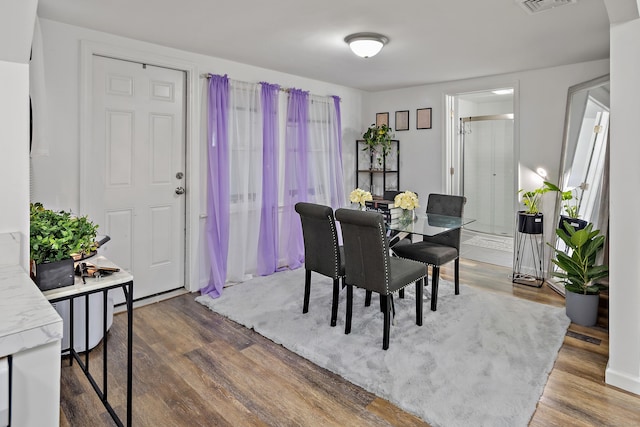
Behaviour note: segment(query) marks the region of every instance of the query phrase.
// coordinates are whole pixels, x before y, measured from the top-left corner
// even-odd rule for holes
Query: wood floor
[[[194,301],[194,295],[187,294],[134,310],[133,426],[423,426],[427,424],[391,404],[294,354],[257,334],[214,313]],[[640,397],[604,384],[604,373],[608,356],[608,333],[604,327],[585,328],[572,324],[529,426],[631,426],[640,423]],[[110,426],[115,425],[75,363],[71,366],[62,359],[60,426]],[[461,281],[466,284],[555,306],[564,306],[564,300],[547,286],[538,289],[510,283],[510,270],[463,259],[461,266]],[[109,397],[117,411],[124,418],[125,339],[126,315],[118,314],[108,335],[109,357]],[[100,382],[102,343],[90,353],[91,370]],[[450,278],[451,268],[442,270],[444,278]]]

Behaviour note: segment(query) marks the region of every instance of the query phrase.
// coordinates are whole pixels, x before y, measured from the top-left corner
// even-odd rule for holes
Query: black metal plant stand
[[[536,287],[541,287],[544,283],[544,272],[543,268],[544,250],[544,236],[543,217],[540,215],[535,221],[539,222],[539,226],[534,229],[523,229],[521,226],[521,219],[517,218],[516,224],[514,260],[513,265],[512,282],[519,284]],[[522,270],[526,267],[526,271]]]

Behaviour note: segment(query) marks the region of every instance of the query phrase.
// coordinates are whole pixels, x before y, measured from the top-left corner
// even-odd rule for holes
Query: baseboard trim
[[[612,386],[628,391],[635,394],[640,395],[640,377],[636,376],[634,377],[624,373],[619,372],[611,368],[608,362],[605,372],[605,383]]]
[[[178,296],[182,295],[190,292],[184,288],[180,288],[178,289],[159,294],[152,295],[148,297],[143,298],[133,301],[133,309],[140,307],[151,304],[159,302]],[[114,307],[114,314],[126,312],[126,304],[122,303]]]

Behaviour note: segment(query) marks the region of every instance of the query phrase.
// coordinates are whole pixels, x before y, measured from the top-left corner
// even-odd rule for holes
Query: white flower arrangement
[[[358,203],[362,206],[366,205],[365,204],[365,201],[370,201],[373,199],[371,193],[368,191],[363,190],[359,188],[357,188],[351,192],[349,197],[351,202],[354,203]]]
[[[418,196],[413,192],[409,191],[405,191],[395,196],[394,201],[394,205],[401,208],[405,210],[413,210],[420,206]]]

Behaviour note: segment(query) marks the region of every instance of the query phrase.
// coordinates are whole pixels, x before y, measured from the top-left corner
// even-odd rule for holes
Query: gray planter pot
[[[566,313],[573,323],[585,326],[593,326],[597,323],[599,300],[599,295],[580,294],[568,291],[566,293]]]

